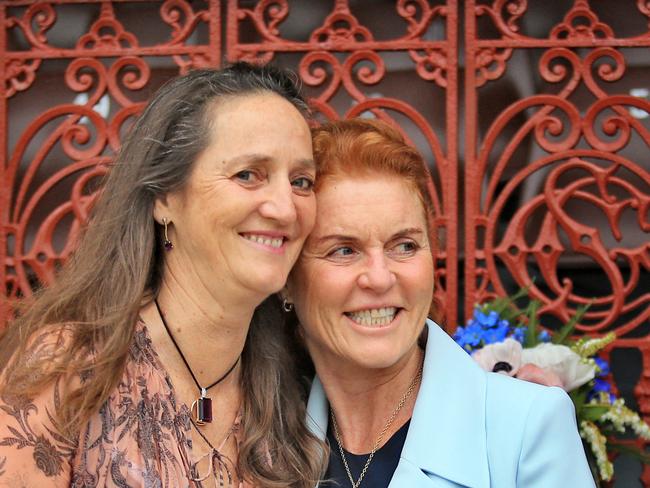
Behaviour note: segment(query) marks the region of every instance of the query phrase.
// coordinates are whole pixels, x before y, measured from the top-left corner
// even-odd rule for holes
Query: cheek
[[[402,269],[399,276],[403,287],[412,295],[425,296],[432,294],[434,282],[433,264],[430,259],[422,259],[409,263],[408,267]]]
[[[316,199],[313,194],[309,197],[297,197],[296,205],[296,209],[302,232],[303,232],[305,237],[311,232],[315,224],[316,214]]]
[[[292,273],[291,286],[296,308],[297,315],[307,330],[319,325],[325,317],[339,314],[344,298],[347,294],[343,292],[344,286],[339,273],[334,273],[326,267],[313,266],[307,271],[301,266]]]

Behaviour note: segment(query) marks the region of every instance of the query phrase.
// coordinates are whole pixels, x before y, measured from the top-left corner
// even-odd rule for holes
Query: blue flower
[[[548,331],[544,330],[543,330],[539,333],[538,338],[538,340],[541,342],[550,342],[551,338],[551,336]]]
[[[465,328],[461,326],[458,326],[453,336],[454,341],[458,343],[461,347],[464,345],[465,333]]]
[[[484,330],[479,324],[471,323],[465,327],[465,339],[466,343],[472,346],[479,346],[483,338]]]
[[[519,327],[515,328],[511,336],[514,339],[523,344],[525,340],[526,328],[524,327]]]
[[[588,394],[587,399],[589,402],[594,398],[600,398],[603,393],[608,397],[610,405],[617,399],[611,392],[611,384],[605,380],[599,378],[595,378],[593,387]]]
[[[475,325],[470,323],[465,327],[458,327],[453,337],[456,342],[467,351],[470,352],[472,351],[473,347],[479,346],[482,338],[482,330]]]
[[[599,377],[603,377],[609,374],[610,371],[609,364],[607,361],[597,356],[593,358],[595,362],[598,369],[597,376]]]
[[[593,391],[598,392],[596,393],[605,392],[611,392],[611,386],[609,382],[605,380],[598,378],[597,377],[594,381]]]
[[[488,327],[494,327],[497,323],[499,319],[499,314],[495,311],[491,311],[486,315],[479,307],[475,307],[473,316],[474,320],[483,326]]]
[[[500,321],[498,326],[490,329],[485,330],[484,337],[484,341],[486,345],[504,341],[509,331],[509,323],[506,321]]]

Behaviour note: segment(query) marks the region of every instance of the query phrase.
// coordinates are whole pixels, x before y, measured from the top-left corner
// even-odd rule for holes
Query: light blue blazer
[[[425,357],[422,382],[401,456],[389,488],[441,487],[550,488],[590,488],[595,486],[577,430],[573,403],[561,388],[541,386],[494,373],[486,373],[443,331],[434,322],[428,321],[429,332]],[[326,436],[329,414],[329,406],[320,380],[315,377],[308,402],[308,421],[313,432],[323,440]]]

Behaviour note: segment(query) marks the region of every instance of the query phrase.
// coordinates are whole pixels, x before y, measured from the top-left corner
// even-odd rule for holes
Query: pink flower
[[[562,388],[563,384],[559,376],[551,370],[546,370],[535,365],[528,363],[520,367],[516,375],[517,378],[523,380],[546,386],[556,386]]]

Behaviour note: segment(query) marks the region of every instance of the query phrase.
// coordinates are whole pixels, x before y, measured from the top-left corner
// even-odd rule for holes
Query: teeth
[[[396,314],[397,310],[395,307],[384,307],[386,308],[371,309],[354,312],[346,312],[346,317],[347,316],[360,325],[380,327],[385,326],[392,322]]]
[[[275,248],[279,248],[283,244],[284,238],[271,238],[264,236],[248,234],[244,234],[243,237],[250,241],[258,243],[267,246]]]

